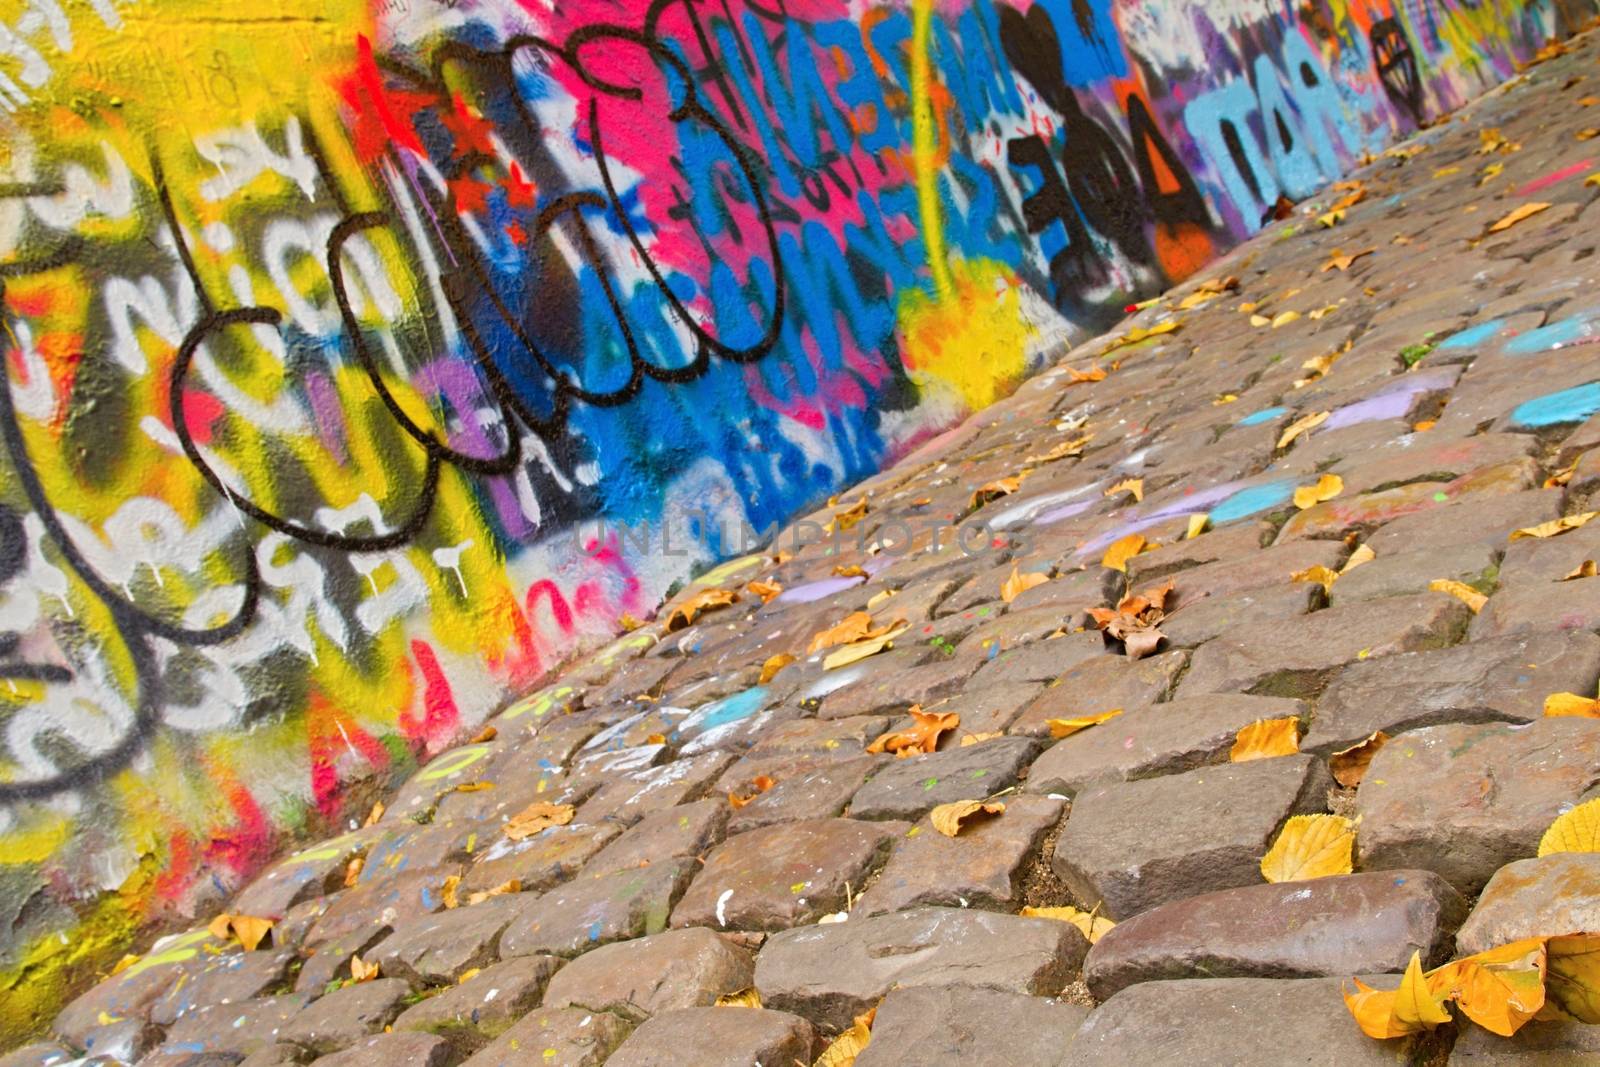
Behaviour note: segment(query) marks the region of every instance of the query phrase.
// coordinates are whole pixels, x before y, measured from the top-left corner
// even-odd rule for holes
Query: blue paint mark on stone
[[[1271,407],[1253,413],[1239,420],[1238,426],[1252,426],[1273,420],[1286,413],[1288,409],[1283,407]]]
[[[708,730],[744,719],[760,710],[764,705],[768,692],[764,687],[756,686],[705,705],[697,716],[695,724],[700,729]]]
[[[1457,350],[1475,347],[1493,338],[1504,327],[1504,319],[1496,318],[1465,329],[1453,335],[1440,343],[1437,348],[1444,350]]]
[[[1586,335],[1586,324],[1582,318],[1572,317],[1522,334],[1506,345],[1507,354],[1530,354],[1548,351],[1558,346],[1577,341]]]
[[[1600,382],[1592,382],[1529,400],[1513,409],[1510,420],[1516,425],[1529,428],[1536,428],[1581,422],[1600,410]]]
[[[1241,490],[1225,500],[1210,512],[1211,520],[1214,525],[1219,525],[1265,511],[1289,500],[1293,492],[1293,481],[1284,480],[1271,482]]]

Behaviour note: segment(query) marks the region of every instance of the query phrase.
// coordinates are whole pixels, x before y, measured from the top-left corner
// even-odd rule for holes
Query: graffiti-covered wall
[[[1097,329],[1257,229],[1280,196],[1304,197],[1366,154],[1512,74],[1519,62],[1593,12],[1586,0],[475,0],[0,0],[0,836],[0,997],[46,999],[76,963],[97,963],[145,921],[205,907],[295,834],[347,818],[351,783],[394,775],[463,732],[580,647],[651,611],[673,582],[728,548],[707,530],[766,528],[859,479],[1014,385],[1071,338]],[[615,535],[622,523],[699,531],[678,553]]]

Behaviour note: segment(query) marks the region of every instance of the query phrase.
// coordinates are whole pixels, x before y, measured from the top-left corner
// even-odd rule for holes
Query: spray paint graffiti
[[[658,0],[652,3],[292,0],[263,20],[219,15],[199,1],[0,2],[0,315],[7,377],[0,402],[0,961],[11,989],[40,988],[154,916],[200,908],[305,827],[338,818],[352,781],[404,771],[629,614],[644,614],[700,560],[571,536],[591,520],[668,523],[688,511],[763,529],[862,477],[1020,381],[1066,338],[1097,327],[1255,230],[1280,194],[1304,197],[1365,153],[1494,83],[1590,7],[1374,0],[1171,2],[1024,0]]]

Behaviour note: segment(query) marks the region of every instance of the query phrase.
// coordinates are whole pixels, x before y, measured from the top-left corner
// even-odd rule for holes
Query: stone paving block
[[[387,831],[383,828],[374,826],[362,828],[304,849],[274,864],[256,878],[235,897],[231,906],[235,913],[278,919],[296,904],[339,888],[349,861],[364,853],[369,846]]]
[[[1236,694],[1211,694],[1127,709],[1121,715],[1057,741],[1032,764],[1025,789],[1031,793],[1072,795],[1096,780],[1129,780],[1178,773],[1226,761],[1239,730],[1258,720],[1298,716],[1305,720],[1310,708],[1304,701]]]
[[[1225,634],[1256,632],[1270,629],[1297,616],[1305,615],[1322,606],[1323,589],[1315,583],[1289,583],[1281,585],[1265,587],[1223,598],[1199,600],[1167,617],[1159,627],[1166,638],[1165,648],[1193,648]]]
[[[1230,1067],[1358,1067],[1399,1067],[1411,1061],[1406,1040],[1379,1042],[1363,1035],[1339,999],[1342,978],[1283,979],[1221,978],[1151,982],[1128,987],[1095,1009],[1079,1028],[1069,1049],[1071,1067],[1126,1067],[1133,1064],[1226,1064]],[[1360,976],[1370,986],[1393,989],[1398,985],[1398,977]]]
[[[968,736],[1002,733],[1021,712],[1043,689],[1043,684],[1035,682],[967,686],[946,701],[927,709],[937,711],[956,711],[962,716],[952,738],[952,743],[959,744]]]
[[[1106,644],[1099,632],[1068,633],[1058,637],[1046,637],[1062,626],[1059,620],[1032,642],[1008,648],[998,644],[992,645],[985,651],[989,658],[971,677],[968,687],[987,687],[1008,683],[1048,682],[1078,663],[1105,654]],[[964,642],[957,650],[958,655],[969,648]]]
[[[539,1005],[549,981],[564,961],[552,956],[535,955],[512,958],[485,968],[468,980],[452,986],[407,1008],[393,1023],[395,1030],[418,1030],[436,1033],[468,1032],[478,1038],[493,1038],[506,1030],[518,1019]]]
[[[1511,634],[1544,631],[1592,631],[1600,628],[1600,581],[1584,580],[1553,586],[1543,584],[1525,585],[1499,590],[1489,599],[1470,626],[1469,635],[1473,641]]]
[[[1356,810],[1363,822],[1358,837],[1359,864],[1363,869],[1424,868],[1436,871],[1465,894],[1474,894],[1506,863],[1536,855],[1537,844],[1552,820],[1600,780],[1600,721],[1565,717],[1541,719],[1528,724],[1443,725],[1411,731],[1394,739],[1376,755],[1358,790]]]
[[[735,758],[731,753],[711,752],[698,756],[681,759],[656,767],[612,779],[602,786],[581,806],[579,819],[596,824],[602,820],[613,820],[629,825],[652,813],[699,798]]]
[[[1558,489],[1541,489],[1465,500],[1427,512],[1388,522],[1364,540],[1381,557],[1420,547],[1442,548],[1450,545],[1481,543],[1497,547],[1505,546],[1510,533],[1517,529],[1548,521],[1560,516],[1564,492]]]
[[[1527,937],[1600,931],[1600,853],[1567,852],[1513,861],[1497,870],[1485,885],[1472,912],[1456,936],[1458,953],[1470,954]]]
[[[1138,982],[1185,978],[1300,978],[1403,971],[1414,952],[1421,952],[1425,967],[1450,959],[1451,935],[1467,913],[1467,902],[1441,878],[1428,871],[1381,871],[1234,888],[1173,901],[1133,916],[1107,931],[1091,949],[1084,965],[1084,978],[1094,996],[1101,1001]]]
[[[802,1015],[827,1032],[840,1030],[894,988],[965,986],[1018,994],[1046,996],[1057,994],[1081,963],[1089,943],[1074,925],[1053,920],[1033,919],[978,910],[922,908],[841,923],[801,927],[776,934],[767,940],[756,960],[755,985],[767,1007]]]
[[[1452,645],[1463,634],[1472,616],[1465,604],[1448,594],[1430,592],[1413,596],[1388,598],[1333,608],[1217,638],[1197,649],[1175,695],[1183,697],[1212,692],[1243,692],[1296,697],[1314,696],[1334,669],[1353,661]]]
[[[1032,737],[995,738],[972,745],[957,745],[932,753],[895,760],[881,766],[873,777],[854,794],[849,814],[856,819],[917,819],[938,805],[958,800],[982,798],[1015,785],[1039,746]]]
[[[394,1032],[367,1038],[342,1051],[319,1057],[312,1062],[320,1067],[393,1067],[397,1064],[405,1064],[409,1067],[448,1067],[455,1057],[450,1043],[441,1037],[419,1032]]]
[[[1421,547],[1372,560],[1341,576],[1329,592],[1330,603],[1341,606],[1357,601],[1425,592],[1432,581],[1439,579],[1459,581],[1486,593],[1494,591],[1500,554],[1499,547],[1481,543],[1470,543],[1461,545]]]
[[[862,664],[867,669],[865,678],[824,697],[817,717],[827,719],[864,715],[901,713],[911,704],[930,705],[958,692],[981,663],[976,657],[944,657],[925,647],[917,647],[915,659],[921,661],[933,656],[932,661],[902,669],[892,669],[890,664],[879,664],[869,661]]]
[[[730,807],[722,794],[714,794],[707,799],[660,810],[644,818],[583,865],[583,874],[593,876],[699,854],[720,838],[729,816]]]
[[[844,908],[849,896],[884,859],[894,838],[909,828],[905,824],[834,818],[773,825],[731,837],[712,851],[671,915],[673,927],[702,926],[733,930],[776,930],[811,921]]]
[[[496,961],[503,931],[534,902],[529,894],[513,893],[468,904],[463,897],[461,906],[399,924],[395,931],[362,957],[366,963],[378,963],[384,976],[405,978],[417,987],[446,984],[457,980],[466,971],[484,967]]]
[[[868,755],[854,759],[829,761],[816,768],[802,770],[791,776],[773,776],[776,782],[769,789],[756,795],[748,804],[730,813],[727,828],[729,836],[778,823],[834,817],[842,813],[856,792],[879,767],[893,758],[886,755]],[[725,809],[732,808],[724,798],[720,801]]]
[[[441,910],[444,906],[442,889],[448,878],[458,873],[461,868],[454,866],[440,866],[409,870],[386,879],[374,881],[340,893],[305,935],[305,945],[315,948],[322,945],[349,944],[360,947],[399,924]]]
[[[76,1052],[64,1046],[49,1042],[35,1042],[16,1048],[0,1057],[0,1067],[58,1067],[68,1061],[79,1058]]]
[[[1575,1067],[1579,1064],[1600,1062],[1600,1028],[1579,1023],[1549,1022],[1530,1022],[1509,1039],[1476,1026],[1464,1027],[1449,1055],[1448,1067]]]
[[[761,736],[751,750],[752,755],[791,755],[804,754],[831,755],[839,759],[863,755],[867,745],[887,728],[890,720],[883,716],[862,716],[830,720],[807,719],[783,723]]]
[[[208,958],[201,968],[187,971],[175,980],[165,994],[152,1003],[148,1015],[150,1021],[160,1026],[167,1026],[187,1012],[213,1004],[240,1001],[266,995],[284,984],[289,966],[296,959],[294,951],[260,948],[249,952],[235,951]]]
[[[609,1067],[679,1067],[688,1063],[700,1067],[755,1067],[762,1064],[778,1067],[811,1061],[815,1035],[810,1022],[788,1013],[763,1009],[696,1007],[661,1013],[645,1021],[606,1061]]]
[[[173,1062],[182,1062],[176,1057],[202,1055],[245,1057],[287,1040],[287,1028],[312,1001],[307,994],[294,993],[227,1004],[216,1004],[192,1011],[176,1021],[166,1032],[166,1041],[147,1060],[165,1051],[173,1054]]]
[[[463,876],[461,891],[467,893],[486,891],[516,879],[524,892],[547,889],[567,879],[624,832],[624,826],[614,822],[590,824],[575,822],[562,826],[548,828],[519,842],[503,836],[481,845],[476,861]]]
[[[140,1018],[128,1018],[97,1027],[85,1036],[84,1051],[91,1064],[130,1064],[142,1059],[160,1044],[163,1032],[159,1026]]]
[[[1232,560],[1252,555],[1262,547],[1262,538],[1272,530],[1252,523],[1239,523],[1232,525],[1210,529],[1197,538],[1177,540],[1136,556],[1128,562],[1126,574],[1131,587],[1140,588],[1157,579],[1186,570],[1224,560]]]
[[[1422,480],[1445,481],[1486,468],[1510,463],[1537,454],[1537,439],[1527,434],[1494,433],[1434,441],[1424,434],[1408,434],[1352,456],[1330,468],[1344,479],[1346,493],[1366,493],[1390,484]]]
[[[856,1059],[855,1067],[897,1067],[913,1063],[921,1067],[972,1067],[982,1064],[1010,1067],[1058,1067],[1073,1035],[1089,1012],[1085,1007],[1042,997],[964,986],[899,988],[889,993],[880,1004],[872,1028],[872,1041]]]
[[[1164,698],[1188,663],[1189,655],[1186,651],[1169,651],[1135,660],[1119,653],[1110,653],[1087,660],[1071,668],[1043,690],[1009,726],[1008,733],[1046,739],[1050,736],[1049,719],[1092,715],[1118,708],[1126,710],[1150,705]]]
[[[557,1067],[600,1067],[632,1030],[631,1024],[613,1014],[574,1007],[552,1008],[547,1006],[531,1012],[489,1045],[463,1062],[462,1067],[543,1067],[547,1064]]]
[[[1555,692],[1591,693],[1600,687],[1600,637],[1586,633],[1529,633],[1474,641],[1449,649],[1412,653],[1353,663],[1338,672],[1321,697],[1309,731],[1302,740],[1302,750],[1325,754],[1356,744],[1380,729],[1390,734],[1450,722],[1531,722],[1543,717],[1544,698]]]
[[[1088,785],[1074,797],[1072,812],[1058,840],[1052,862],[1053,869],[1085,909],[1099,903],[1104,914],[1118,922],[1163,903],[1211,891],[1256,884],[1260,880],[1259,861],[1288,816],[1322,811],[1330,778],[1321,762],[1302,755],[1226,764],[1158,778]]]
[[[971,823],[954,839],[937,832],[926,817],[894,843],[888,860],[876,881],[857,902],[851,916],[869,916],[926,905],[978,907],[1006,910],[1021,906],[1021,884],[1028,862],[1037,856],[1045,836],[1058,824],[1065,807],[1060,801],[1034,796],[1013,796],[1005,799],[1004,813]]]
[[[57,1015],[52,1026],[53,1032],[72,1046],[81,1048],[88,1032],[110,1020],[132,1017],[148,1018],[151,1005],[187,975],[201,971],[210,958],[207,948],[221,946],[203,929],[168,936],[158,940],[139,962],[99,982],[69,1002]]]
[[[1499,575],[1500,584],[1506,588],[1516,588],[1527,585],[1542,585],[1560,581],[1575,570],[1586,559],[1600,560],[1600,526],[1590,524],[1549,539],[1525,538],[1505,544]],[[1589,578],[1566,583],[1559,587],[1559,593],[1567,593],[1572,586],[1584,584]],[[1592,454],[1600,461],[1600,450]]]
[[[563,885],[550,890],[520,910],[503,935],[500,952],[504,956],[544,953],[569,957],[610,942],[664,931],[672,908],[699,866],[691,857],[668,858],[644,867],[627,868],[593,876],[583,872]]]
[[[1166,602],[1169,613],[1205,599],[1218,599],[1259,588],[1290,583],[1294,573],[1316,566],[1339,570],[1349,552],[1341,541],[1298,541],[1266,548],[1248,557],[1209,564],[1170,575],[1157,581],[1129,585],[1136,592],[1145,593],[1169,580],[1174,583]]]
[[[369,847],[359,870],[357,884],[363,886],[418,870],[440,868],[453,870],[468,860],[471,847],[489,830],[473,820],[434,821],[423,825],[407,823],[386,827],[384,833]]]
[[[380,978],[347,986],[320,998],[304,1008],[282,1025],[276,1036],[279,1041],[300,1046],[317,1054],[326,1054],[350,1047],[367,1035],[378,1032],[391,1023],[405,1007],[404,999],[412,992],[409,984],[402,978]]]
[[[607,1011],[633,1021],[674,1009],[713,1005],[719,996],[743,990],[752,984],[753,962],[749,954],[708,929],[698,927],[665,932],[604,946],[567,964],[551,981],[545,993],[544,1009],[580,1006],[593,1011]]]

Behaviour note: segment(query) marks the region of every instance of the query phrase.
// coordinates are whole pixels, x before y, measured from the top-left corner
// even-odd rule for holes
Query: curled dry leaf
[[[1597,573],[1597,566],[1595,561],[1586,559],[1571,571],[1563,576],[1559,581],[1567,581],[1595,577]]]
[[[487,899],[508,894],[513,894],[521,892],[520,880],[512,879],[501,883],[489,889],[469,894],[467,901],[469,906],[478,904]]]
[[[1271,325],[1274,330],[1297,321],[1301,318],[1301,312],[1294,310],[1287,310],[1275,315],[1271,321]]]
[[[497,736],[498,732],[496,727],[492,725],[487,725],[468,742],[473,744],[484,743],[494,740]]]
[[[935,806],[930,814],[930,822],[934,829],[946,837],[957,837],[965,827],[967,820],[986,815],[999,815],[1005,811],[1005,804],[1000,802],[987,802],[980,800],[964,800]]]
[[[1088,612],[1098,628],[1111,637],[1123,642],[1125,653],[1130,659],[1139,659],[1154,652],[1164,636],[1157,627],[1165,617],[1165,603],[1174,586],[1173,580],[1139,594],[1125,597],[1113,609],[1093,608]]]
[[[738,600],[738,594],[731,590],[715,588],[700,591],[673,608],[667,619],[666,628],[669,633],[690,626],[699,614],[733,604]]]
[[[753,987],[747,987],[744,989],[719,996],[715,1002],[715,1006],[724,1007],[763,1008],[763,1004],[759,992]]]
[[[374,804],[363,824],[364,827],[369,827],[378,823],[382,818],[385,812],[385,805],[380,801]]]
[[[1320,814],[1295,816],[1288,820],[1274,843],[1260,862],[1260,870],[1266,881],[1273,883],[1305,880],[1352,873],[1353,867],[1354,825],[1349,819],[1334,815]]]
[[[254,951],[272,930],[274,923],[272,919],[231,913],[222,913],[215,917],[208,926],[208,932],[219,940],[236,940],[245,951]]]
[[[1429,590],[1448,594],[1462,601],[1474,614],[1478,613],[1487,601],[1488,597],[1465,583],[1450,579],[1435,579],[1429,583]]]
[[[1509,536],[1509,540],[1514,541],[1526,538],[1547,538],[1559,535],[1583,526],[1595,517],[1600,512],[1592,511],[1570,516],[1566,516],[1543,523],[1513,531]]]
[[[863,519],[869,511],[867,498],[863,496],[847,508],[834,512],[831,520],[826,526],[829,532],[849,530]]]
[[[1039,455],[1032,455],[1025,457],[1025,462],[1031,464],[1052,462],[1060,459],[1080,456],[1087,445],[1093,438],[1093,434],[1086,434],[1079,437],[1069,439],[1060,443],[1047,452]]]
[[[1346,214],[1346,209],[1335,209],[1317,216],[1316,221],[1321,228],[1331,228],[1339,224],[1344,218]]]
[[[551,827],[566,825],[572,821],[576,810],[571,804],[558,804],[538,800],[511,817],[504,825],[504,834],[513,841],[523,840]]]
[[[970,507],[976,509],[994,500],[1017,492],[1028,472],[1025,471],[986,483],[974,491],[970,499]]]
[[[1281,450],[1285,448],[1298,437],[1320,425],[1329,417],[1330,412],[1323,411],[1305,415],[1296,420],[1286,427],[1278,439],[1276,447]]]
[[[1121,714],[1124,709],[1119,708],[1092,715],[1067,718],[1053,718],[1045,721],[1053,739],[1065,738],[1082,730],[1105,722]]]
[[[1451,1016],[1443,1005],[1443,997],[1437,996],[1429,989],[1421,964],[1420,952],[1414,952],[1398,989],[1393,991],[1374,990],[1355,978],[1356,994],[1343,993],[1347,1007],[1365,1034],[1379,1040],[1407,1036],[1435,1028],[1451,1021]]]
[[[1206,531],[1210,524],[1210,516],[1206,512],[1189,515],[1185,537],[1186,540],[1196,538]]]
[[[1110,497],[1126,492],[1130,493],[1134,498],[1136,502],[1142,502],[1143,496],[1143,478],[1130,478],[1117,483],[1108,488],[1103,492],[1103,496]]]
[[[1019,572],[1019,566],[1014,564],[1011,574],[1002,584],[1000,592],[1003,602],[1010,603],[1027,590],[1043,584],[1049,581],[1049,576],[1045,573],[1034,571],[1024,574]]]
[[[1376,558],[1376,553],[1370,546],[1363,544],[1355,549],[1340,569],[1339,574],[1343,575],[1360,566],[1371,561]]]
[[[1102,936],[1116,925],[1112,920],[1097,914],[1098,904],[1095,909],[1086,912],[1072,906],[1042,907],[1024,906],[1020,912],[1020,916],[1042,918],[1071,923],[1080,930],[1091,944],[1095,944]]]
[[[729,792],[728,797],[730,806],[736,810],[745,806],[761,794],[766,792],[777,784],[775,779],[766,775],[759,775],[748,782],[749,789],[737,792]]]
[[[850,614],[834,626],[819,632],[812,637],[807,649],[807,655],[833,647],[872,638],[888,633],[894,627],[890,625],[874,628],[871,615],[865,611],[858,611]]]
[[[365,863],[365,855],[359,855],[352,858],[347,864],[343,880],[343,888],[353,888],[358,882]]]
[[[1563,692],[1549,695],[1545,698],[1543,709],[1545,717],[1577,717],[1600,718],[1600,700],[1576,694]]]
[[[1548,209],[1552,205],[1544,202],[1533,202],[1521,205],[1496,221],[1488,227],[1488,233],[1494,233],[1501,232],[1523,221]]]
[[[1329,757],[1330,770],[1337,783],[1346,788],[1354,788],[1360,784],[1373,758],[1389,740],[1389,735],[1379,729],[1357,744],[1335,752]]]
[[[1111,342],[1104,351],[1109,352],[1121,347],[1134,344],[1158,336],[1171,333],[1177,331],[1181,325],[1181,320],[1171,320],[1148,328],[1136,327]]]
[[[834,567],[832,571],[833,576],[844,577],[868,577],[865,571],[859,564],[839,564]]]
[[[1297,509],[1306,510],[1322,502],[1336,498],[1342,493],[1344,485],[1341,477],[1335,474],[1324,474],[1314,484],[1297,487],[1293,494],[1293,504]]]
[[[831,670],[846,666],[878,653],[891,646],[893,639],[910,627],[904,619],[899,619],[862,640],[853,642],[836,649],[823,659],[823,669]]]
[[[446,910],[458,908],[460,902],[458,896],[460,884],[463,878],[459,875],[450,875],[445,880],[440,889],[440,896]]]
[[[353,982],[361,983],[373,980],[379,977],[380,967],[376,962],[369,963],[364,961],[357,955],[352,955],[350,962],[351,977]]]
[[[914,724],[908,729],[881,734],[865,748],[868,753],[891,752],[900,758],[935,752],[943,734],[956,728],[960,721],[960,714],[953,712],[937,713],[924,711],[918,706],[913,706],[909,712]]]
[[[1299,724],[1298,715],[1280,718],[1258,720],[1240,729],[1229,754],[1230,762],[1240,762],[1294,754],[1298,752]]]
[[[1358,260],[1375,252],[1376,248],[1368,248],[1351,253],[1344,253],[1340,250],[1335,250],[1329,260],[1321,266],[1320,271],[1325,272],[1332,270],[1347,271]]]
[[[746,585],[746,591],[755,596],[759,597],[763,604],[767,603],[781,594],[784,588],[780,583],[772,579],[758,579],[750,582]]]
[[[1542,857],[1555,853],[1572,852],[1600,852],[1600,797],[1575,806],[1557,817],[1547,829],[1540,841],[1537,856]]]
[[[1291,582],[1313,582],[1322,585],[1325,590],[1330,590],[1342,572],[1335,572],[1325,566],[1317,565],[1299,571],[1291,572]]]
[[[1102,566],[1125,573],[1127,561],[1150,548],[1142,534],[1134,533],[1117,540],[1108,547],[1102,559]]]
[[[1068,367],[1069,380],[1068,384],[1100,382],[1106,378],[1107,372],[1104,368],[1094,367],[1087,371],[1079,371],[1074,368]]]
[[[877,1009],[875,1007],[856,1017],[851,1027],[839,1034],[817,1059],[812,1067],[852,1067],[860,1053],[867,1047],[871,1040],[871,1027]]]
[[[461,783],[455,786],[452,791],[459,793],[471,793],[483,791],[488,791],[494,789],[494,783],[483,780],[477,780],[468,782]]]
[[[897,594],[899,590],[894,588],[889,588],[881,590],[870,597],[866,606],[869,611],[874,610],[879,606]]]
[[[788,653],[778,653],[766,660],[763,664],[757,684],[764,685],[771,681],[774,676],[786,666],[796,661],[796,657]]]

